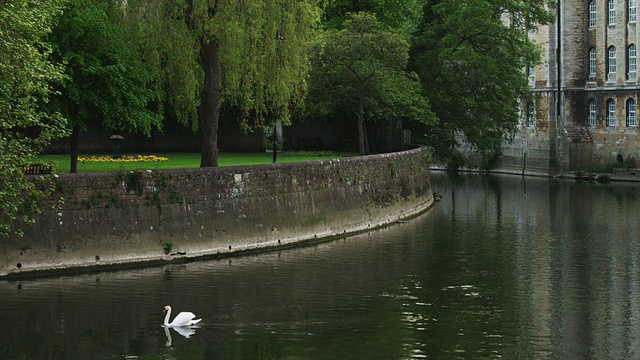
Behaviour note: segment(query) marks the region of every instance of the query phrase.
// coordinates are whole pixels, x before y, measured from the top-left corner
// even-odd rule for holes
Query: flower
[[[119,158],[114,158],[110,156],[100,156],[80,157],[77,159],[83,163],[88,162],[146,162],[165,161],[169,161],[169,158],[165,157],[161,157],[154,155],[126,155]]]

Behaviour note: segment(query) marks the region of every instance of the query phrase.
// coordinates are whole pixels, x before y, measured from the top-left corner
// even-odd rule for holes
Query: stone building
[[[542,63],[526,70],[530,85],[534,89],[535,99],[531,104],[522,104],[521,119],[518,133],[513,142],[503,146],[500,167],[520,170],[524,173],[542,173],[551,174],[582,169],[640,158],[640,144],[638,140],[637,104],[639,84],[637,74],[640,27],[638,20],[637,0],[584,0],[572,1],[558,0],[551,10],[556,16],[556,22],[529,32],[529,36],[537,43],[542,54]]]

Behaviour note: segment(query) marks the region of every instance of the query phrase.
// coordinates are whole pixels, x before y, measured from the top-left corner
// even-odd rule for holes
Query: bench
[[[22,168],[22,169],[25,175],[42,175],[51,174],[52,172],[52,164],[50,163],[35,163],[33,164],[28,164],[19,166]]]

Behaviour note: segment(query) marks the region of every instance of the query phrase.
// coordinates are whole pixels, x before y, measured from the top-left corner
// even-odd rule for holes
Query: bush
[[[636,162],[635,157],[628,156],[624,161],[623,166],[628,169],[637,167],[636,166]]]

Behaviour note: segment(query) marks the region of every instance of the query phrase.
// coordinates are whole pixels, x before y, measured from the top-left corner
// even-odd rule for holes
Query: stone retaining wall
[[[384,225],[426,210],[433,202],[426,150],[419,148],[398,153],[320,161],[253,166],[154,171],[60,175],[57,179],[57,193],[48,200],[52,204],[62,195],[65,201],[60,210],[45,212],[37,217],[36,225],[25,228],[25,237],[0,239],[0,278],[39,271],[52,271],[170,261],[187,261],[194,258],[221,256],[279,246],[289,246],[303,242],[346,234]]]

